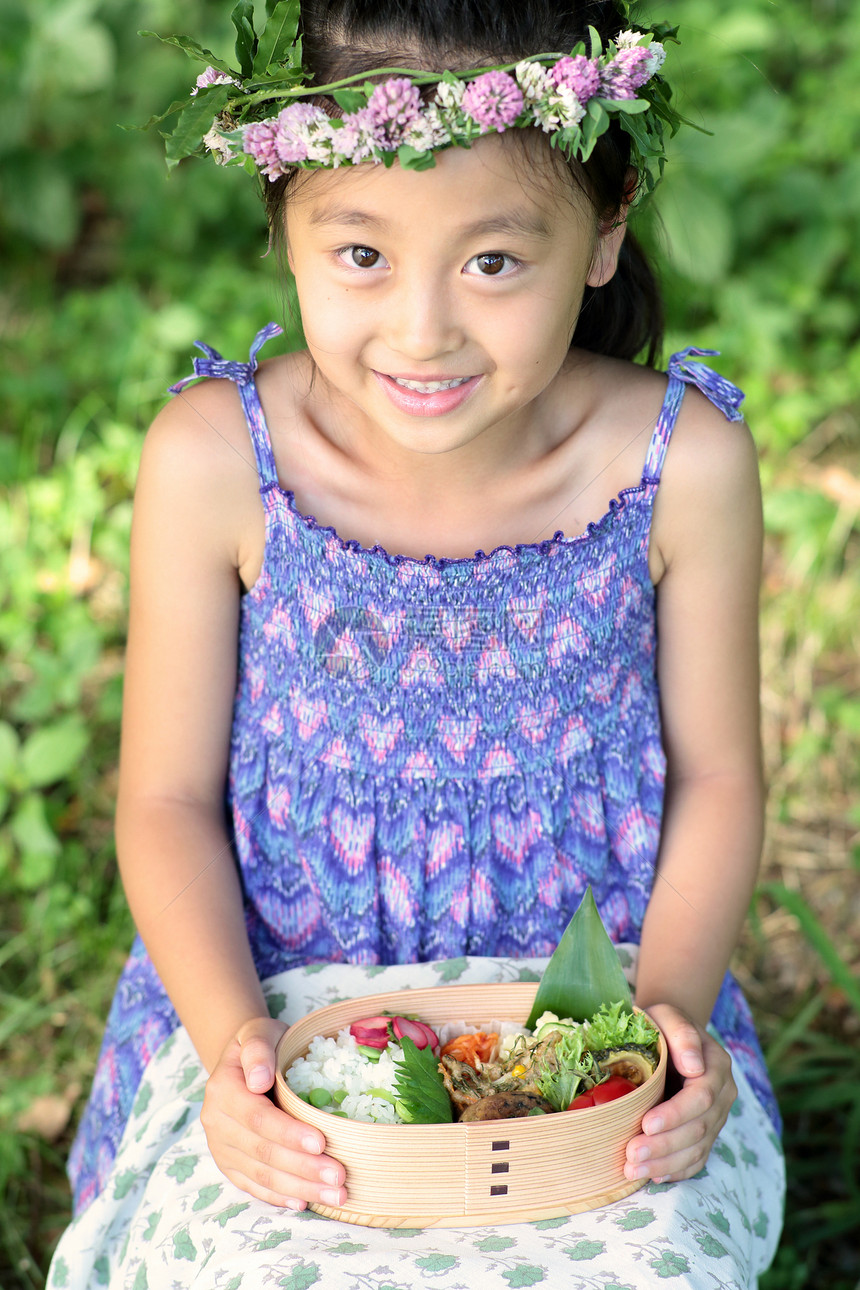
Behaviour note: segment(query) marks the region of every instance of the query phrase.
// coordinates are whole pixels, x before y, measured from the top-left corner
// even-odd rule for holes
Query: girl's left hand
[[[680,1090],[644,1114],[641,1133],[628,1143],[625,1175],[630,1180],[648,1178],[656,1182],[678,1181],[692,1177],[701,1170],[737,1096],[737,1089],[731,1073],[731,1057],[719,1043],[681,1011],[670,1005],[649,1005],[647,1010],[664,1033],[669,1051],[668,1092],[680,1082]]]

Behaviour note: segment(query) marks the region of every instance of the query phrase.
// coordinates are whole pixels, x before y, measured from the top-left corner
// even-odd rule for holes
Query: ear
[[[590,271],[586,281],[589,286],[598,287],[606,284],[614,275],[616,271],[620,252],[626,232],[628,211],[636,192],[638,177],[634,168],[630,167],[627,171],[625,196],[620,209],[612,221],[601,222],[598,228],[598,235]]]
[[[616,271],[620,252],[626,232],[628,207],[626,203],[613,221],[600,224],[592,262],[586,281],[588,286],[597,287],[605,285],[614,275]]]

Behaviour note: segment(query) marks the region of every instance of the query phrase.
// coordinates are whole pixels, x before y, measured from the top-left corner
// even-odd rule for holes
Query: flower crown
[[[169,168],[187,156],[208,150],[220,164],[239,164],[274,181],[296,168],[318,169],[373,162],[419,170],[435,166],[434,152],[453,146],[469,147],[481,135],[522,127],[540,128],[567,157],[586,161],[614,117],[631,139],[631,164],[639,171],[639,194],[651,192],[661,177],[665,160],[664,131],[674,134],[684,119],[671,104],[671,89],[659,74],[665,58],[664,40],[675,39],[677,29],[662,23],[650,30],[625,30],[605,47],[594,27],[589,28],[590,49],[582,41],[568,54],[536,54],[517,63],[439,74],[401,68],[382,68],[323,85],[312,85],[301,61],[300,0],[277,0],[262,33],[253,30],[253,0],[241,0],[233,11],[238,69],[229,66],[186,36],[156,37],[181,48],[207,66],[189,96],[146,124],[151,125],[178,111],[180,115],[172,133],[164,133]],[[334,100],[335,114],[318,105],[321,98]],[[617,0],[627,19],[629,0]]]

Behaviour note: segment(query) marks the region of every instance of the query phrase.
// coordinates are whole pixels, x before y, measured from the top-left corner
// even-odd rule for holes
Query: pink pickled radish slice
[[[403,1017],[398,1016],[393,1019],[393,1028],[395,1036],[400,1039],[404,1037],[410,1038],[418,1048],[433,1047],[438,1046],[438,1038],[429,1026],[422,1022],[415,1022]]]
[[[440,1043],[438,1036],[428,1024],[423,1022],[417,1022],[416,1024],[422,1027],[427,1036],[428,1042],[428,1046],[432,1049],[439,1049]]]
[[[355,1038],[356,1042],[364,1046],[377,1048],[381,1050],[388,1046],[389,1038],[389,1018],[378,1016],[360,1020],[350,1025],[350,1034]]]

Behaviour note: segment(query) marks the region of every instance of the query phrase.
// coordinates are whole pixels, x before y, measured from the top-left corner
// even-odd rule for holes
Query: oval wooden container
[[[643,1114],[662,1099],[666,1070],[666,1046],[661,1036],[659,1068],[639,1089],[603,1106],[543,1116],[465,1124],[401,1125],[372,1124],[335,1117],[304,1102],[289,1089],[283,1073],[318,1034],[334,1038],[340,1029],[370,1014],[408,1012],[435,1026],[454,1019],[481,1026],[494,1017],[525,1023],[535,999],[537,983],[509,983],[454,986],[408,990],[346,1000],[312,1012],[287,1030],[278,1047],[275,1095],[278,1105],[293,1117],[318,1127],[327,1139],[327,1153],[345,1165],[349,1207],[310,1206],[321,1215],[367,1226],[424,1228],[518,1222],[567,1215],[599,1207],[635,1192],[644,1182],[626,1180],[623,1170],[627,1142],[639,1132]]]

